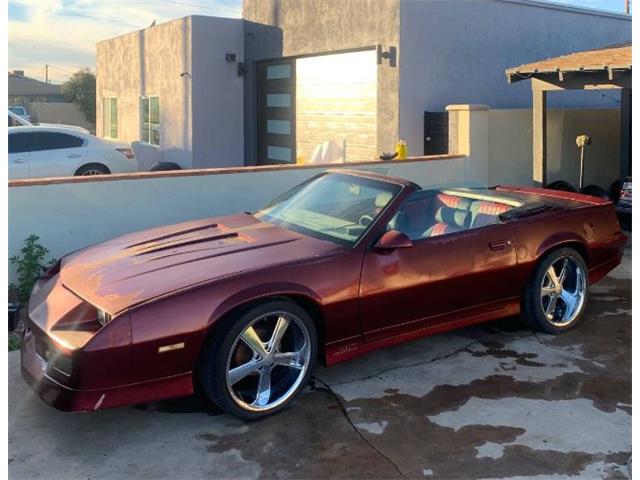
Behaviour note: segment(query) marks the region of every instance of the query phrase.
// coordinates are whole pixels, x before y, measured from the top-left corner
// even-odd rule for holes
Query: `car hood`
[[[342,248],[333,243],[312,238],[259,220],[248,214],[205,219],[137,232],[86,248],[65,257],[61,264],[60,277],[64,286],[83,299],[112,314],[116,314],[156,298],[253,270],[325,255]]]

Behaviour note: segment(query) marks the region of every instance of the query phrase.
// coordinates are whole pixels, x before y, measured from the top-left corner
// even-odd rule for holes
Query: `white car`
[[[9,172],[9,179],[15,179],[85,175],[96,175],[114,173],[125,173],[137,171],[137,163],[132,150],[129,145],[99,138],[89,134],[63,127],[21,126],[8,128]]]
[[[41,126],[65,128],[74,130],[89,134],[89,130],[83,127],[73,125],[61,124],[45,123],[41,123],[33,124],[28,120],[16,114],[9,109],[8,112],[8,126],[32,126],[36,125]]]

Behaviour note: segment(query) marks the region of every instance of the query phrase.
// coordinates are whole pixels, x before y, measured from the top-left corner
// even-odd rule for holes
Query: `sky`
[[[86,67],[95,70],[95,45],[98,41],[147,27],[154,21],[158,23],[189,15],[206,15],[241,18],[242,0],[19,0],[8,0],[8,56],[9,70],[24,70],[27,76],[43,80],[45,76],[45,65],[49,64],[49,79],[54,83],[64,82],[73,72]],[[624,0],[553,0],[558,3],[624,13]]]

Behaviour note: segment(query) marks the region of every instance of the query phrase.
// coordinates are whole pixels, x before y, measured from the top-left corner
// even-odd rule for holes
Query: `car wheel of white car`
[[[101,164],[88,164],[82,166],[76,171],[75,176],[84,176],[99,175],[110,174],[110,170],[105,166]]]

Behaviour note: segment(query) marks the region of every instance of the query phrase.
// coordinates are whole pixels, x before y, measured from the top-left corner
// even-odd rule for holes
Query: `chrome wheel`
[[[91,168],[86,170],[80,175],[83,176],[102,175],[105,173],[99,169]]]
[[[302,382],[309,367],[311,358],[311,341],[309,333],[301,320],[290,312],[276,311],[261,316],[252,321],[236,339],[230,351],[226,367],[226,380],[228,391],[236,403],[243,408],[252,411],[265,411],[278,407],[293,396]]]
[[[573,256],[561,256],[550,265],[543,277],[540,292],[540,299],[543,312],[548,322],[556,327],[565,327],[575,320],[581,311],[585,300],[587,286],[586,273],[578,261]]]

